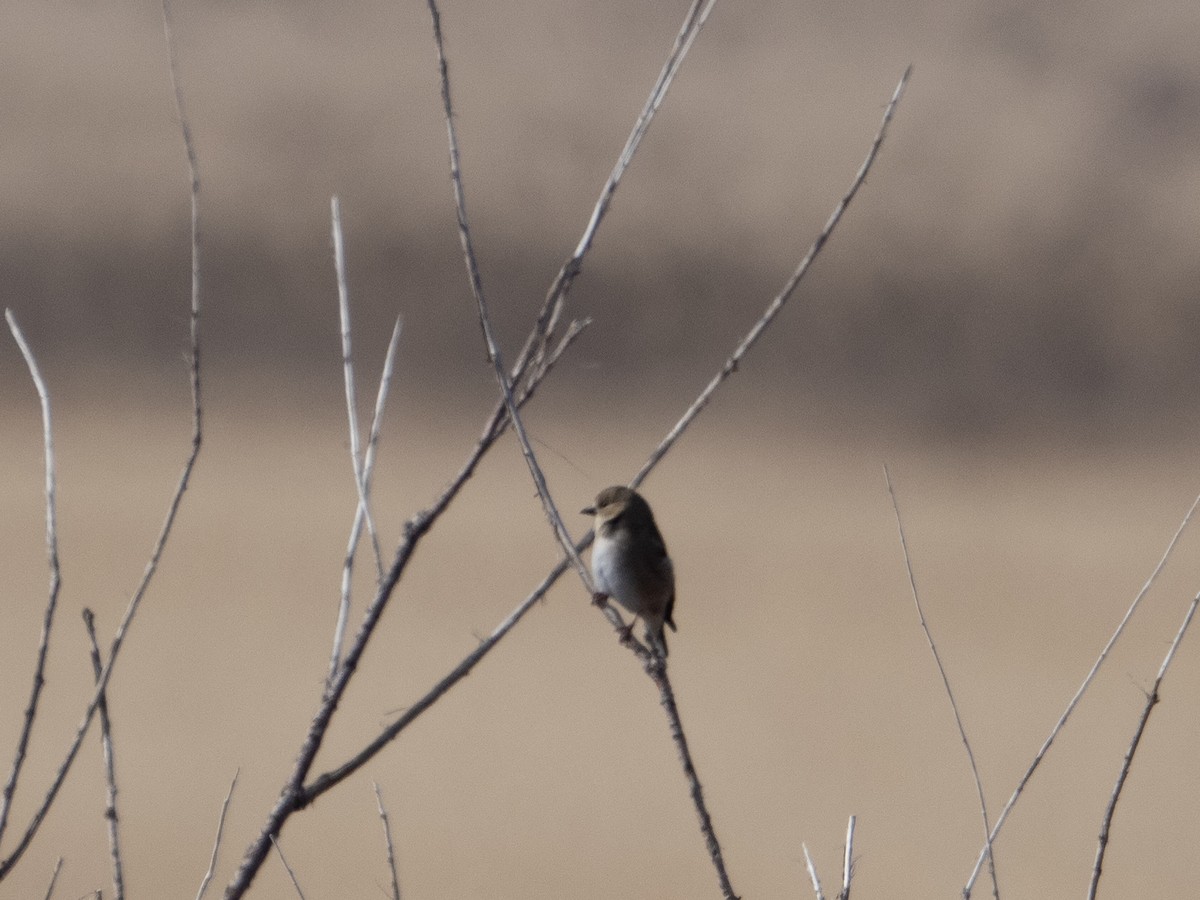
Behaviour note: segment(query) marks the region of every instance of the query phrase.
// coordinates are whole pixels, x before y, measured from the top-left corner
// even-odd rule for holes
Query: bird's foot
[[[594,592],[592,595],[592,604],[598,607],[603,607],[606,605],[609,595],[602,592]]]

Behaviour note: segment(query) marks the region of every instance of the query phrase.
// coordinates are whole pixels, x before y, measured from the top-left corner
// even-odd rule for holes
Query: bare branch
[[[202,900],[205,893],[214,875],[225,822],[227,813],[240,771],[239,769],[235,774],[222,804],[208,868],[199,887],[195,900]]]
[[[1158,563],[1136,596],[1074,695],[1038,751],[1030,765],[1019,781],[1013,793],[999,815],[990,835],[990,842],[994,842],[999,832],[1029,781],[1093,680],[1127,625],[1166,564],[1200,504],[1200,495],[1198,495],[1171,539]],[[964,900],[968,900],[988,850],[985,845],[963,890]]]
[[[271,841],[280,859],[292,882],[298,896],[304,900],[304,895],[299,884],[294,872],[288,863],[280,845],[276,838],[272,836]]]
[[[806,863],[806,868],[810,877],[815,896],[815,900],[825,900],[819,877],[817,873],[816,868],[806,845],[802,843],[802,848]]]
[[[588,223],[572,255],[563,265],[550,288],[534,329],[519,361],[513,382],[519,382],[525,370],[525,364],[531,357],[537,367],[541,362],[548,341],[555,331],[574,280],[582,269],[583,261],[593,244],[595,236],[625,173],[650,126],[687,54],[714,7],[716,0],[694,0],[686,14],[672,49],[597,200]]]
[[[1095,900],[1115,809],[1130,771],[1134,756],[1139,746],[1152,711],[1160,699],[1159,690],[1183,637],[1190,625],[1200,602],[1200,593],[1190,603],[1178,631],[1165,656],[1147,698],[1103,817],[1092,875],[1086,900]]]
[[[764,313],[737,346],[732,354],[629,484],[636,489],[710,401],[717,389],[738,367],[742,359],[756,343],[787,302],[832,234],[849,204],[853,200],[866,178],[883,143],[887,130],[912,71],[911,64],[904,72],[885,109],[880,127],[866,156],[846,193],[835,207],[825,225],[780,292],[771,302]]]
[[[384,835],[387,860],[391,877],[392,893],[392,900],[401,900],[401,894],[398,877],[395,855],[388,814],[385,808],[381,792],[378,783],[372,782],[377,801],[378,810],[382,823]]]
[[[191,447],[175,490],[169,502],[166,515],[142,577],[131,598],[111,644],[106,665],[97,682],[94,692],[63,761],[60,765],[41,805],[35,813],[22,837],[8,857],[0,861],[0,879],[4,878],[27,849],[54,801],[76,757],[103,695],[130,626],[153,579],[170,536],[202,444],[202,420],[199,322],[201,313],[199,271],[200,247],[199,212],[199,181],[198,164],[180,87],[171,28],[169,0],[162,0],[164,34],[175,102],[188,164],[191,189],[191,244],[192,266],[190,330],[190,382],[192,397],[192,426]]]
[[[469,673],[551,588],[570,566],[565,559],[554,566],[544,579],[494,630],[491,634],[399,718],[381,731],[379,735],[346,763],[318,777],[289,799],[290,803],[304,806],[343,780],[367,762],[451,688]],[[426,529],[431,519],[442,511],[454,494],[469,477],[484,449],[492,444],[503,429],[503,410],[497,409],[470,459],[431,510],[409,523],[409,541],[402,545],[401,552],[411,552],[410,542],[420,529]],[[634,481],[639,482],[653,470],[707,403],[728,374],[729,362],[719,373],[652,453]],[[749,339],[764,327],[761,319],[738,347],[739,360],[754,342]],[[865,171],[877,151],[881,138],[877,136],[867,163],[860,171],[851,195],[865,176]],[[584,552],[595,537],[590,531],[574,546],[578,554]],[[619,615],[609,603],[605,610],[615,618],[614,628],[624,627]],[[897,92],[885,113],[885,124],[890,119],[898,96]],[[777,312],[778,296],[767,310],[772,319]],[[815,252],[810,250],[805,258],[811,260]]]
[[[660,691],[660,702],[667,716],[672,738],[678,751],[685,776],[689,783],[691,795],[710,857],[714,866],[724,900],[737,900],[726,870],[721,849],[703,796],[702,787],[693,763],[664,660],[652,654],[651,660],[646,666],[646,671]]]
[[[119,821],[116,801],[118,792],[115,777],[115,763],[110,719],[108,713],[106,694],[102,694],[98,707],[107,789],[107,803],[105,811],[113,870],[114,897],[118,900],[123,900],[125,895],[122,857],[119,836]],[[91,659],[95,676],[99,678],[103,668],[95,631],[94,616],[90,609],[85,608],[82,613],[90,644]]]
[[[896,521],[910,587],[920,624],[932,654],[952,710],[956,726],[965,749],[976,790],[981,814],[984,837],[986,842],[994,899],[999,900],[999,890],[990,835],[991,831],[984,790],[976,762],[946,670],[924,614],[920,600],[897,498],[889,469],[885,464],[884,474]]]
[[[58,547],[56,500],[56,469],[49,392],[33,353],[11,310],[6,309],[5,316],[10,330],[24,358],[40,402],[43,430],[46,512],[46,536],[49,572],[49,589],[36,658],[33,681],[21,731],[18,737],[12,766],[0,797],[0,837],[5,832],[11,805],[26,757],[44,683],[45,664],[61,586],[61,571]]]

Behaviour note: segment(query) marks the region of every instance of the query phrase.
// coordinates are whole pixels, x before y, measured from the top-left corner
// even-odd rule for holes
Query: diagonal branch
[[[990,835],[990,842],[994,842],[999,832],[1023,791],[1093,680],[1127,625],[1166,564],[1200,504],[1200,495],[1198,495],[1171,539],[1161,558],[1131,604],[1074,695],[1036,754],[1030,765],[1019,781],[1013,793],[999,815]],[[978,858],[973,870],[963,889],[964,900],[969,900],[975,882],[988,852],[985,845]]]
[[[563,265],[549,290],[533,331],[523,351],[513,378],[514,383],[519,383],[525,371],[525,364],[532,358],[536,368],[541,362],[547,342],[556,329],[572,285],[582,268],[584,258],[591,248],[600,225],[620,184],[684,60],[715,5],[716,0],[694,0],[686,14],[672,49],[597,200],[588,223],[573,253]]]
[[[732,354],[631,481],[630,486],[636,488],[669,450],[709,402],[722,383],[737,370],[741,361],[770,325],[788,301],[834,231],[848,206],[864,183],[883,143],[890,123],[912,72],[911,64],[902,75],[884,112],[880,126],[865,158],[846,193],[835,207],[825,225],[781,290],[771,302],[764,313],[739,343]]]
[[[991,831],[984,790],[976,761],[946,670],[924,614],[917,587],[898,502],[889,470],[885,464],[884,474],[896,521],[910,588],[920,623],[936,665],[952,710],[956,726],[965,750],[976,790],[982,818],[983,831],[987,848],[994,899],[999,900],[999,890],[990,835]]]
[[[1110,829],[1115,810],[1152,711],[1160,699],[1159,690],[1183,637],[1190,625],[1200,602],[1200,593],[1190,603],[1180,626],[1162,662],[1138,721],[1132,741],[1125,755],[1123,763],[1103,818],[1094,865],[1086,900],[1095,900],[1109,838]]]

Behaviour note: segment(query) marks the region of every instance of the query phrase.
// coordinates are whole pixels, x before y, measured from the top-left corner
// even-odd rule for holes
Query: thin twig
[[[52,872],[52,876],[44,896],[44,900],[51,900],[58,877],[63,865],[63,857],[59,856],[56,861],[54,868]]]
[[[990,835],[990,842],[994,842],[999,832],[1029,781],[1093,680],[1127,625],[1166,564],[1200,504],[1200,495],[1198,495],[1171,539],[1158,563],[1134,599],[1074,695],[1041,746],[1030,765],[1019,781],[1011,796],[997,818]],[[974,868],[963,889],[964,900],[968,900],[988,850],[986,844],[978,858]]]
[[[372,423],[362,468],[362,479],[364,493],[368,493],[372,479],[377,448],[386,401],[394,368],[395,357],[402,328],[402,320],[398,317],[395,323],[381,373]],[[357,507],[349,538],[343,569],[340,602],[333,643],[328,681],[332,680],[339,664],[350,610],[353,562],[365,517],[365,507],[360,503]]]
[[[597,231],[609,208],[622,179],[648,130],[687,54],[714,7],[716,0],[694,0],[686,14],[672,49],[655,83],[597,200],[588,223],[573,253],[563,265],[548,292],[542,309],[513,379],[515,384],[521,380],[527,359],[533,359],[535,370],[541,363],[548,341],[555,331],[572,284],[582,269],[583,261],[593,244]]]
[[[989,860],[989,866],[995,900],[999,900],[999,891],[992,844],[990,839],[991,829],[983,785],[975,758],[945,667],[926,619],[920,599],[897,498],[889,469],[885,463],[884,468],[885,478],[894,513],[911,592],[920,623],[936,665],[951,707],[960,738],[964,746],[977,794]]]
[[[363,511],[365,522],[374,553],[377,572],[377,581],[383,578],[383,557],[369,502],[369,488],[365,478],[363,460],[360,451],[360,441],[351,338],[350,312],[343,236],[339,200],[336,195],[331,198],[331,225],[339,305],[345,390],[353,471],[360,507]]]
[[[631,488],[639,486],[652,469],[669,450],[709,402],[719,386],[737,369],[742,359],[756,343],[787,302],[821,251],[865,180],[883,143],[889,125],[912,72],[911,64],[902,75],[884,112],[880,126],[865,158],[846,193],[835,207],[827,222],[779,293],[771,302],[764,313],[744,337],[719,371],[700,394],[630,483]]]
[[[806,845],[802,843],[802,848],[806,863],[806,868],[810,878],[814,892],[815,900],[825,900],[819,877],[817,873],[816,868]]]
[[[401,900],[401,893],[399,884],[395,854],[388,813],[386,811],[378,783],[372,782],[377,801],[378,810],[382,823],[385,841],[386,856],[390,873],[392,889],[392,900]]]
[[[51,411],[49,392],[33,353],[11,310],[6,309],[5,315],[8,326],[24,358],[39,399],[43,429],[45,481],[45,506],[46,538],[49,572],[48,595],[36,657],[33,681],[21,731],[18,738],[12,766],[0,797],[0,838],[6,829],[12,802],[27,753],[43,687],[46,659],[61,586],[61,571],[58,547],[56,500],[56,470]]]
[[[106,664],[68,750],[41,805],[35,813],[20,840],[7,858],[0,860],[0,879],[4,878],[27,849],[53,803],[78,753],[118,658],[129,628],[153,579],[170,536],[202,444],[202,421],[199,317],[201,313],[199,270],[200,247],[199,210],[199,170],[179,80],[171,27],[169,0],[162,0],[164,34],[175,103],[188,164],[191,189],[191,244],[192,266],[190,330],[190,382],[192,398],[192,426],[191,447],[175,490],[169,502],[165,518],[140,581],[131,598],[111,644]]]
[[[1152,711],[1160,699],[1159,690],[1168,669],[1200,603],[1200,593],[1190,603],[1177,633],[1166,654],[1146,699],[1146,703],[1140,716],[1132,740],[1124,758],[1122,766],[1105,811],[1098,840],[1098,845],[1087,900],[1095,900],[1109,838],[1111,825],[1117,804],[1130,771],[1134,756],[1139,746]]]
[[[235,773],[221,807],[215,838],[213,844],[209,865],[200,885],[196,896],[196,900],[202,899],[214,875],[226,817],[233,793],[240,773],[240,768]]]
[[[856,817],[851,815],[848,822],[844,854],[842,888],[838,895],[838,900],[850,900],[851,886],[853,871],[853,851]]]
[[[118,792],[115,777],[114,748],[106,694],[101,696],[98,707],[107,789],[107,798],[105,812],[113,870],[114,897],[118,900],[123,900],[125,895],[122,856],[120,847],[117,799]],[[97,642],[93,612],[86,607],[82,613],[90,644],[90,653],[95,677],[99,677],[103,669],[99,646]]]
[[[721,849],[703,795],[702,787],[693,763],[671,685],[664,662],[660,657],[653,656],[651,662],[645,666],[648,674],[660,691],[660,702],[667,716],[672,738],[676,746],[684,773],[690,787],[690,791],[706,846],[715,869],[722,894],[725,900],[738,900],[726,870]]]
[[[304,900],[304,895],[294,872],[288,862],[277,839],[272,835],[271,841],[280,859],[292,882],[298,896]]]
[[[443,108],[447,128],[450,169],[458,228],[470,284],[489,357],[505,404],[509,420],[517,437],[530,474],[557,540],[591,594],[591,577],[577,551],[555,503],[522,421],[491,321],[468,220],[450,86],[440,15],[436,0],[427,0],[432,22],[440,73]]]

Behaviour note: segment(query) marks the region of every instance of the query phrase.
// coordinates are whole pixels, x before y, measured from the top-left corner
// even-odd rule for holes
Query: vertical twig
[[[991,829],[984,791],[976,762],[946,670],[924,614],[916,582],[897,498],[889,469],[884,465],[885,478],[894,513],[911,592],[920,623],[936,665],[952,710],[958,732],[965,749],[977,793],[989,861],[989,868],[995,900],[999,900],[999,891],[991,839]]]
[[[202,444],[202,421],[199,317],[201,313],[199,271],[200,245],[199,212],[199,170],[179,80],[172,36],[169,0],[162,0],[163,25],[173,92],[188,164],[191,192],[191,247],[190,382],[192,398],[192,426],[191,446],[158,536],[140,581],[133,594],[112,641],[104,669],[97,681],[95,690],[69,747],[40,806],[33,816],[20,840],[8,857],[0,861],[0,879],[4,878],[27,849],[53,803],[78,753],[120,653],[129,628],[156,573],[170,536]]]
[[[208,868],[199,887],[196,900],[202,899],[214,875],[226,817],[233,793],[240,773],[240,768],[235,774],[222,804]]]
[[[1200,495],[1198,495],[1171,539],[1161,558],[1131,604],[1074,695],[1042,744],[1030,765],[1019,781],[1011,796],[997,818],[989,837],[989,844],[994,841],[1012,809],[1058,735],[1073,712],[1135,612],[1165,566],[1173,551],[1200,504]],[[985,858],[989,852],[986,844],[976,861],[974,868],[963,889],[964,900],[968,900]]]
[[[853,875],[853,851],[856,817],[851,815],[848,822],[844,854],[842,888],[838,895],[838,900],[850,900],[852,873]]]
[[[1145,705],[1139,719],[1103,817],[1094,865],[1086,900],[1095,900],[1115,809],[1130,771],[1133,759],[1139,746],[1153,708],[1160,701],[1159,690],[1168,669],[1200,603],[1200,593],[1190,603],[1178,631],[1165,656],[1147,697]]]
[[[806,864],[806,868],[810,878],[814,892],[815,900],[825,900],[819,877],[818,876],[815,865],[807,848],[806,844],[802,843],[802,848],[804,855]]]
[[[122,857],[119,836],[119,820],[117,806],[117,787],[115,777],[114,747],[106,697],[106,693],[101,695],[98,707],[107,789],[107,803],[105,811],[113,870],[114,900],[123,900],[125,894]],[[99,678],[103,668],[100,652],[96,637],[93,611],[86,607],[82,613],[90,644],[90,653],[95,677]]]
[[[56,502],[56,470],[50,400],[48,390],[33,353],[11,310],[6,309],[5,315],[8,326],[24,358],[39,399],[43,427],[46,537],[49,572],[48,598],[44,614],[34,670],[34,677],[21,731],[18,737],[12,766],[0,797],[0,838],[6,829],[12,801],[26,757],[43,687],[46,659],[61,586],[61,573],[58,546]]]
[[[393,841],[390,828],[389,817],[384,805],[381,792],[378,783],[372,782],[377,801],[378,812],[381,819],[384,835],[387,861],[391,878],[392,892],[392,900],[401,900],[401,896]]]
[[[288,862],[277,839],[273,835],[271,841],[280,859],[292,882],[296,892],[299,897],[304,900],[304,895],[294,872]]]
[[[697,813],[701,830],[725,900],[738,900],[726,870],[721,849],[703,795],[702,787],[692,760],[671,685],[662,659],[652,656],[645,669],[660,690],[660,701],[666,713],[672,738],[678,751],[685,776],[689,783],[691,796]]]

